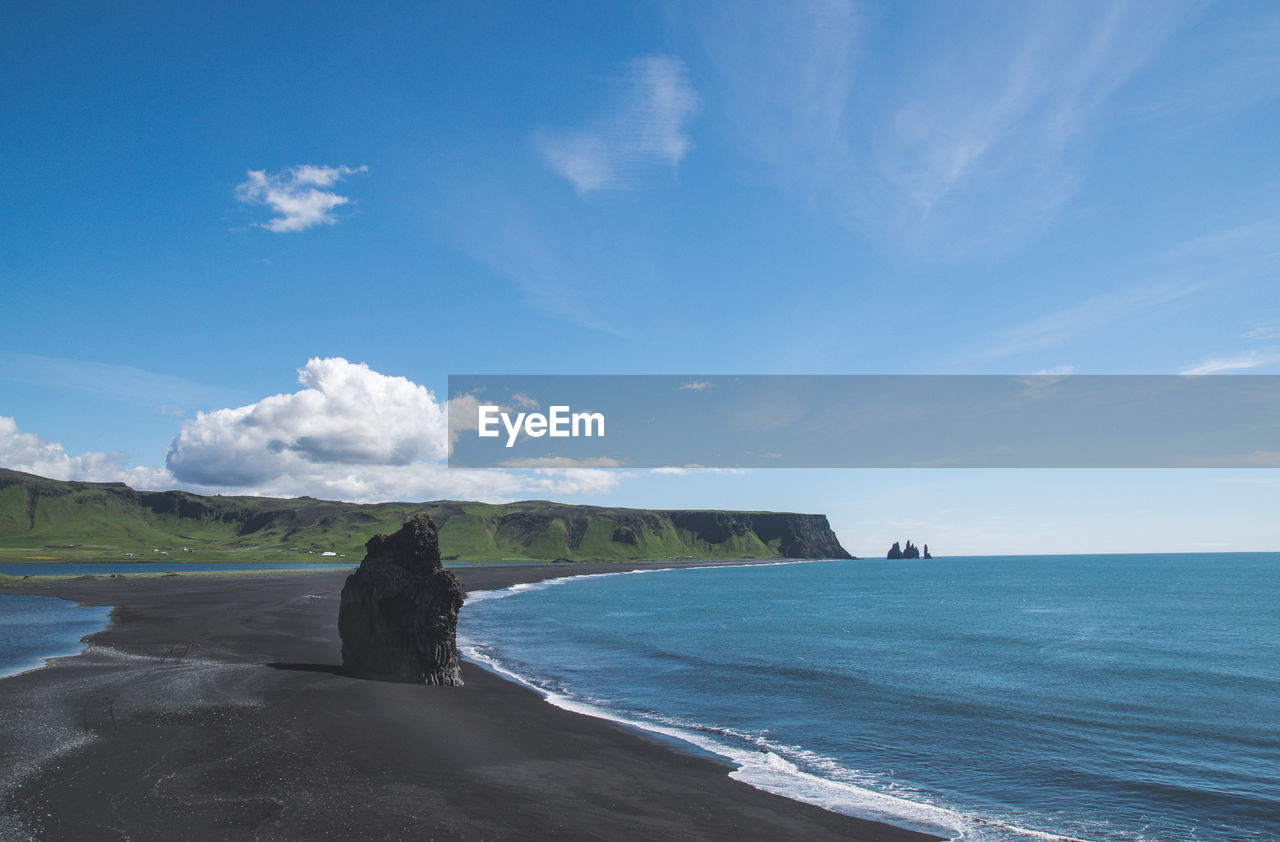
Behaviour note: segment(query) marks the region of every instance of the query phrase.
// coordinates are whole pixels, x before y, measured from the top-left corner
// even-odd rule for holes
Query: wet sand
[[[626,727],[554,708],[529,689],[464,662],[465,687],[442,688],[359,680],[342,675],[336,617],[344,572],[237,575],[196,575],[27,581],[0,591],[56,595],[86,604],[115,605],[110,628],[90,638],[88,652],[0,682],[0,839],[599,839],[924,840],[932,837],[826,811],[757,790],[728,777],[729,767],[717,759],[679,750]],[[459,568],[455,571],[469,591],[562,575],[631,569],[622,565]]]

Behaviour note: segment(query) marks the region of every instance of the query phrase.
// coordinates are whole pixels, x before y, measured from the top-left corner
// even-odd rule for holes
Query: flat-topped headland
[[[825,515],[784,512],[644,509],[574,505],[543,501],[492,504],[464,501],[401,502],[363,504],[300,498],[204,496],[182,491],[138,491],[120,483],[65,482],[0,468],[0,549],[27,548],[57,560],[168,558],[183,561],[206,560],[295,561],[347,558],[356,563],[370,534],[395,532],[406,519],[421,511],[428,512],[439,529],[440,549],[445,562],[478,560],[649,561],[752,558],[845,559],[852,557],[840,544]]]

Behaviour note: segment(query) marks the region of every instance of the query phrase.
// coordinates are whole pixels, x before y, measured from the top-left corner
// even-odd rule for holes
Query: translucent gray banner
[[[458,467],[967,468],[1033,468],[1280,467],[1280,376],[1086,375],[974,376],[726,375],[455,375],[449,377],[450,466]]]

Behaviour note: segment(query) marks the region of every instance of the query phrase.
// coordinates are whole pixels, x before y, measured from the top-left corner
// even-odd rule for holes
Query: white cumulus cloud
[[[349,175],[367,172],[367,167],[352,168],[345,166],[335,167],[305,165],[270,174],[263,170],[249,170],[245,181],[236,186],[236,196],[242,203],[269,206],[278,216],[258,226],[274,232],[293,232],[305,230],[319,224],[334,225],[338,219],[331,213],[335,208],[348,203],[350,199],[329,189]]]
[[[538,470],[525,473],[447,468],[449,446],[448,411],[462,412],[459,430],[469,429],[476,415],[473,395],[447,405],[424,387],[403,377],[385,375],[341,358],[315,359],[299,370],[300,391],[266,397],[250,405],[197,414],[174,439],[165,463],[179,481],[204,488],[274,496],[312,495],[361,502],[435,499],[444,497],[505,501],[522,496],[608,493],[621,478],[608,470]]]
[[[314,358],[298,371],[299,391],[273,395],[244,406],[201,412],[185,423],[170,445],[165,466],[127,466],[125,453],[87,453],[71,457],[62,445],[19,430],[14,418],[0,417],[0,466],[62,480],[125,482],[135,488],[154,490],[179,487],[198,492],[284,497],[305,495],[353,502],[422,501],[437,499],[468,499],[489,502],[609,493],[627,476],[600,464],[529,463],[520,470],[467,470],[447,467],[449,436],[447,418],[450,408],[461,413],[461,430],[474,429],[476,401],[472,395],[446,404],[428,389],[403,377],[386,375],[341,358]]]
[[[518,407],[525,409],[540,409],[542,405],[538,401],[523,393],[514,393],[511,398],[512,402]]]
[[[542,131],[533,138],[536,146],[551,169],[572,183],[579,194],[584,195],[597,190],[628,187],[638,168],[647,163],[656,162],[677,166],[692,146],[685,126],[698,110],[699,100],[689,80],[686,65],[677,58],[665,55],[650,55],[634,59],[630,65],[621,101],[605,116],[576,131]]]
[[[0,416],[0,466],[15,470],[60,480],[96,482],[123,481],[136,488],[153,489],[165,487],[172,479],[165,469],[157,467],[125,468],[126,453],[120,452],[88,452],[72,457],[60,443],[48,441],[35,434],[22,432],[13,417]]]
[[[206,485],[249,485],[286,474],[298,467],[323,464],[403,466],[420,459],[444,459],[447,455],[445,409],[426,388],[401,377],[386,376],[340,358],[310,360],[298,373],[302,391],[271,396],[246,406],[201,413],[176,436],[165,462],[177,478]]]

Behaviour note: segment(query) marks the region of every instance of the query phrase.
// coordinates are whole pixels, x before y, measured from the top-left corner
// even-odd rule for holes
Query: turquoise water
[[[914,562],[850,561],[664,571],[570,579],[472,595],[460,616],[463,650],[542,689],[554,703],[675,735],[732,759],[738,777],[766,789],[840,810],[967,839],[1069,838],[1131,840],[1280,840],[1280,555],[1273,554],[962,557]]]
[[[55,597],[9,594],[0,596],[0,678],[42,666],[45,658],[77,654],[82,649],[81,638],[107,627],[110,607],[81,606]]]

